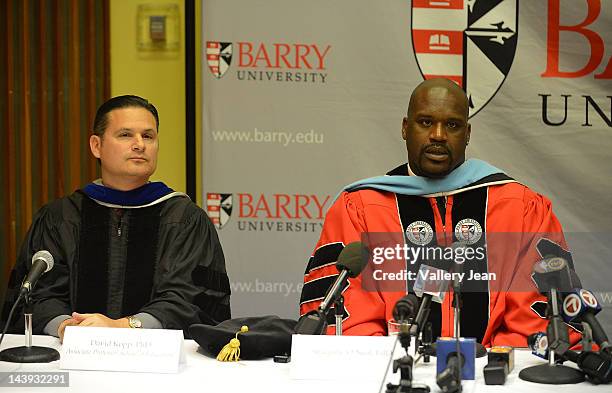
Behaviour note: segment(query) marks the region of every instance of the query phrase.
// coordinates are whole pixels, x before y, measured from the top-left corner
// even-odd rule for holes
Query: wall
[[[151,180],[161,180],[177,191],[186,191],[185,152],[185,91],[184,50],[184,1],[152,0],[141,1],[133,0],[111,0],[110,7],[111,95],[133,94],[148,98],[157,108],[160,115],[160,148],[157,171]],[[139,4],[178,4],[180,12],[180,50],[173,52],[142,52],[137,49],[137,13]]]
[[[305,8],[303,0],[207,0],[203,2],[203,42],[223,43],[219,72],[202,63],[203,107],[203,197],[211,200],[210,216],[215,219],[223,246],[232,290],[232,315],[237,316],[273,314],[290,317],[296,314],[298,299],[312,308],[334,278],[332,264],[340,251],[335,243],[356,241],[362,217],[328,228],[324,246],[309,263],[309,283],[300,291],[306,265],[319,236],[322,216],[340,188],[358,179],[382,174],[405,161],[407,157],[400,131],[412,89],[426,77],[444,75],[459,81],[469,94],[472,134],[466,157],[487,160],[517,180],[548,196],[564,228],[582,284],[596,292],[608,310],[598,315],[612,328],[612,220],[610,154],[612,147],[612,60],[612,1],[581,0],[519,1],[454,1],[442,6],[425,1],[388,0],[384,2],[365,0],[311,0]],[[534,197],[526,206],[524,228],[542,222],[531,230],[544,232],[555,228],[547,202]],[[457,240],[463,240],[465,227],[478,234],[485,226],[471,217],[454,217]],[[416,217],[396,230],[418,229],[432,235],[434,225],[423,226]]]

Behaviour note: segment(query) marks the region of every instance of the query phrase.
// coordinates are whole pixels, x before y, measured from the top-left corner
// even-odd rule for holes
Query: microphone
[[[447,270],[431,266],[425,264],[421,264],[414,285],[414,291],[417,296],[422,298],[417,314],[411,328],[411,334],[417,338],[417,343],[420,334],[428,320],[432,301],[439,303],[443,302],[447,292],[449,283],[448,277],[449,273]],[[425,355],[429,355],[436,356],[437,347],[437,343],[433,343],[430,347],[425,349]],[[486,350],[482,344],[476,343],[476,348],[477,357],[482,357],[486,355]],[[465,248],[465,243],[461,242],[454,242],[450,247],[455,251],[460,248]],[[462,264],[455,262],[455,272],[461,272]],[[457,327],[458,318],[454,322]],[[455,281],[454,284],[460,284]],[[456,333],[459,333],[457,328]]]
[[[559,257],[548,257],[534,264],[532,277],[541,293],[546,294],[549,306],[549,322],[547,327],[548,345],[549,349],[557,355],[563,355],[570,347],[567,327],[564,323],[559,311],[559,291],[562,290],[568,291],[574,287],[567,261],[563,258]]]
[[[568,263],[563,257],[547,257],[534,264],[532,278],[540,291],[546,294],[548,301],[548,308],[547,313],[548,323],[546,331],[548,353],[544,348],[544,344],[537,334],[528,339],[538,350],[533,352],[538,356],[547,355],[548,363],[524,368],[519,374],[519,378],[532,382],[548,384],[563,384],[578,383],[585,380],[583,372],[570,367],[556,364],[557,358],[568,359],[573,355],[570,349],[568,328],[560,314],[559,290],[570,290],[575,287]]]
[[[532,334],[527,337],[527,341],[528,347],[532,350],[532,354],[546,360],[549,360],[548,339],[544,332],[538,332]]]
[[[436,382],[442,391],[446,393],[457,392],[461,390],[461,380],[475,380],[475,338],[461,338],[458,340],[454,338],[441,337],[436,341],[437,365],[437,369]]]
[[[449,273],[446,270],[423,264],[421,263],[414,286],[414,291],[417,296],[422,298],[418,311],[411,329],[411,334],[418,338],[429,316],[431,303],[432,300],[438,303],[442,303],[446,294],[448,285],[448,281],[445,276]]]
[[[542,332],[538,332],[532,334],[527,337],[528,348],[532,350],[532,354],[545,360],[550,360],[550,353],[548,345],[548,339],[546,333]],[[567,360],[572,362],[577,363],[578,357],[578,353],[572,350],[569,350],[564,353],[564,355],[556,358],[555,362],[559,363],[563,363]]]
[[[612,358],[610,354],[605,352],[596,352],[584,351],[578,355],[576,362],[579,368],[588,376],[590,381],[596,384],[606,384],[612,382]]]
[[[602,310],[594,294],[588,290],[579,288],[575,288],[566,295],[563,301],[562,316],[566,324],[571,322],[578,323],[585,322],[591,327],[594,339],[602,351],[607,350],[610,346],[608,338],[602,327],[595,317],[598,312]]]
[[[568,349],[560,361],[568,360],[573,362],[588,376],[590,381],[596,384],[606,384],[612,382],[612,358],[610,354],[606,352],[599,352],[583,351],[579,353]],[[533,334],[528,337],[528,345],[533,354],[544,359],[548,360],[549,357],[547,336],[543,333],[539,332]]]
[[[564,258],[555,256],[553,257],[547,257],[535,263],[533,268],[532,277],[541,294],[546,296],[554,289],[558,291],[567,291],[580,286],[579,280],[575,273],[572,275],[573,270],[570,269],[568,263]]]
[[[404,322],[408,323],[415,316],[418,305],[418,301],[417,297],[413,294],[408,294],[403,297],[397,301],[392,312],[393,317],[395,321],[400,323]]]
[[[399,339],[403,348],[407,351],[410,345],[411,337],[409,323],[415,316],[418,305],[418,298],[413,294],[407,294],[396,302],[392,312],[393,317],[396,322],[400,323],[399,332]]]
[[[438,303],[442,303],[446,294],[448,286],[448,272],[447,270],[431,266],[425,264],[421,264],[414,285],[414,292],[419,297],[429,297],[429,299]]]
[[[310,312],[302,316],[299,320],[294,330],[296,334],[308,334],[317,335],[324,334],[327,324],[327,317],[332,305],[340,295],[345,282],[349,277],[354,278],[359,275],[367,263],[367,250],[361,242],[353,242],[344,247],[339,256],[336,265],[339,274],[335,281],[329,289],[325,297],[317,309]]]
[[[41,276],[52,269],[54,265],[54,261],[53,256],[47,250],[42,250],[35,253],[32,258],[32,266],[29,271],[21,286],[20,295],[24,295],[30,293],[36,283]]]
[[[514,355],[513,348],[508,346],[493,346],[488,354],[488,362],[483,371],[486,385],[501,385],[505,384],[508,374],[514,369]]]
[[[340,293],[343,286],[348,277],[353,278],[357,277],[361,273],[367,262],[367,253],[365,248],[361,242],[352,242],[345,247],[341,252],[336,263],[336,267],[339,272],[339,274],[335,281],[330,288],[324,300],[320,304],[319,309],[326,314],[329,310],[330,306],[336,299]]]
[[[47,250],[42,250],[35,253],[32,258],[32,265],[28,273],[21,286],[19,295],[9,313],[4,330],[5,332],[13,314],[20,300],[24,298],[25,340],[25,346],[15,347],[6,349],[0,352],[0,360],[15,363],[46,363],[54,361],[60,358],[59,352],[53,348],[34,346],[32,344],[32,307],[29,294],[41,276],[53,268],[54,260],[51,254]],[[3,332],[0,341],[4,336]]]
[[[459,380],[461,370],[465,363],[465,358],[462,353],[452,352],[446,359],[446,368],[436,376],[436,382],[442,391],[446,393],[456,392],[461,390],[461,386]]]

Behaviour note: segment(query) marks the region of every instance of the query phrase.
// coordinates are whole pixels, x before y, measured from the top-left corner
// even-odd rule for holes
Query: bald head
[[[422,82],[415,88],[411,94],[407,113],[409,118],[413,112],[414,114],[414,106],[419,97],[423,95],[427,95],[430,90],[435,89],[439,89],[447,92],[455,97],[458,103],[463,102],[466,120],[469,113],[468,101],[467,96],[462,88],[454,82],[448,79],[442,78],[436,78],[434,79],[429,79]]]
[[[416,87],[411,96],[407,116],[403,119],[402,128],[402,136],[406,143],[409,165],[413,172],[418,175],[433,178],[444,177],[465,161],[465,150],[470,138],[471,127],[468,122],[468,102],[465,92],[455,83],[447,79],[431,79],[423,82]]]

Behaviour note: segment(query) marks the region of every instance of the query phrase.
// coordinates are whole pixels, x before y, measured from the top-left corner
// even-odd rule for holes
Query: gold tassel
[[[219,353],[217,357],[217,361],[228,362],[236,362],[240,360],[240,342],[238,339],[238,334],[248,332],[248,327],[245,325],[241,327],[240,331],[236,333],[235,338],[231,339],[229,343],[225,345]]]

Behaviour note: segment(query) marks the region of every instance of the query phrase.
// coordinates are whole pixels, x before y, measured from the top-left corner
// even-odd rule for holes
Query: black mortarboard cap
[[[198,343],[205,353],[215,357],[230,340],[236,337],[236,333],[240,331],[242,326],[248,326],[248,331],[237,336],[240,342],[240,359],[253,360],[268,358],[278,355],[289,354],[291,349],[291,336],[297,321],[289,319],[282,319],[277,316],[265,316],[261,317],[249,317],[232,319],[222,322],[215,326],[196,324],[189,326],[189,332],[192,338]]]

